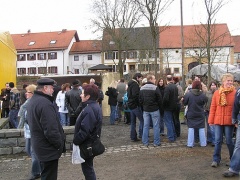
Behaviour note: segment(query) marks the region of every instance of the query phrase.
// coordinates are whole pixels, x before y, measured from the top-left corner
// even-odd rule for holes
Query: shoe
[[[215,167],[215,168],[219,166],[219,163],[215,162],[214,160],[211,165],[211,167]]]
[[[232,177],[237,176],[239,175],[235,173],[228,170],[224,172],[223,175],[225,177]]]
[[[130,141],[135,142],[141,141],[138,139],[133,139]]]
[[[147,144],[143,144],[143,146],[148,148],[149,145]]]
[[[38,179],[42,176],[39,174],[38,174],[34,176],[32,176],[27,180],[33,180]]]
[[[155,144],[152,145],[155,147],[159,147],[161,145],[159,144],[160,145]]]
[[[230,166],[230,163],[229,162],[224,165],[229,166]]]
[[[169,143],[174,143],[176,141],[172,140],[168,140]]]

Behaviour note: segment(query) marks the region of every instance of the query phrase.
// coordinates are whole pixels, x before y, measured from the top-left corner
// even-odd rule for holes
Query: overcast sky
[[[77,30],[80,40],[90,39],[94,39],[98,36],[92,33],[91,25],[89,19],[92,15],[90,8],[91,0],[0,0],[1,9],[0,12],[0,31],[8,31],[12,34],[25,33],[30,29],[32,33],[37,32],[59,31],[63,29],[72,30]],[[217,23],[227,23],[227,24],[232,35],[240,35],[240,23],[239,16],[240,0],[232,0],[220,10],[216,17]],[[183,12],[184,10],[183,19],[184,25],[188,25],[204,23],[206,22],[204,5],[202,4],[203,0],[183,0]],[[180,0],[176,0],[159,20],[159,25],[165,25],[166,23],[170,23],[170,25],[180,25]],[[142,22],[140,25],[149,26],[147,23]],[[196,3],[192,6],[193,2]]]

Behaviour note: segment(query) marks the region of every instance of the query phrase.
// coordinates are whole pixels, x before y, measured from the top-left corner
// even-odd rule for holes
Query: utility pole
[[[185,54],[184,47],[184,38],[183,23],[183,13],[182,0],[180,0],[180,4],[181,20],[181,47],[182,63],[182,88],[185,89],[185,78],[184,63],[184,58]]]

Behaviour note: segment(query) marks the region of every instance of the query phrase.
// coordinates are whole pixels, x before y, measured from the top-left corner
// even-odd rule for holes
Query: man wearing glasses
[[[57,107],[55,103],[52,95],[54,90],[53,91],[54,80],[49,78],[44,78],[37,81],[37,88],[32,97],[27,105],[27,119],[30,129],[31,135],[31,139],[32,147],[36,154],[41,164],[42,168],[41,178],[46,179],[57,180],[58,161],[65,147],[64,141],[65,137],[62,127],[60,123],[59,118]]]

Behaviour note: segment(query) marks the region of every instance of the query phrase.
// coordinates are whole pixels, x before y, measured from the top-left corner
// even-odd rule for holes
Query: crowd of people
[[[130,125],[130,140],[133,142],[141,142],[145,147],[150,147],[149,133],[149,129],[153,128],[153,142],[152,146],[156,147],[161,145],[161,137],[166,136],[169,143],[174,143],[181,134],[181,125],[179,117],[181,110],[184,109],[185,122],[181,123],[187,125],[188,129],[187,147],[193,148],[198,141],[203,148],[209,144],[214,147],[214,151],[211,166],[216,169],[220,164],[221,160],[221,146],[225,140],[229,153],[229,169],[222,174],[226,177],[230,177],[237,176],[240,171],[240,135],[238,121],[240,106],[240,90],[233,85],[234,81],[234,75],[227,73],[223,75],[220,84],[214,81],[210,82],[208,88],[197,75],[192,79],[187,80],[186,90],[181,87],[179,78],[168,75],[164,78],[157,78],[152,74],[148,74],[144,76],[140,73],[136,73],[128,83],[123,79],[117,80],[110,83],[105,94],[101,89],[100,85],[92,77],[88,83],[81,84],[80,80],[75,80],[71,83],[62,84],[61,88],[58,87],[53,79],[46,78],[40,79],[36,82],[37,86],[33,84],[27,85],[23,84],[23,90],[19,91],[15,86],[13,82],[6,83],[6,87],[1,92],[2,109],[1,114],[1,118],[9,118],[9,128],[24,128],[24,134],[26,141],[26,151],[32,160],[32,167],[30,179],[57,179],[58,161],[62,153],[66,151],[65,144],[65,136],[62,126],[75,126],[75,130],[73,142],[76,145],[92,141],[92,135],[101,136],[102,118],[102,102],[104,98],[104,93],[108,98],[108,104],[110,107],[109,124],[113,125],[123,122]],[[83,173],[86,179],[96,179],[96,175],[93,167],[93,157],[87,159],[81,164]],[[236,141],[234,141],[234,134],[235,133]],[[137,128],[137,120],[139,121]]]

